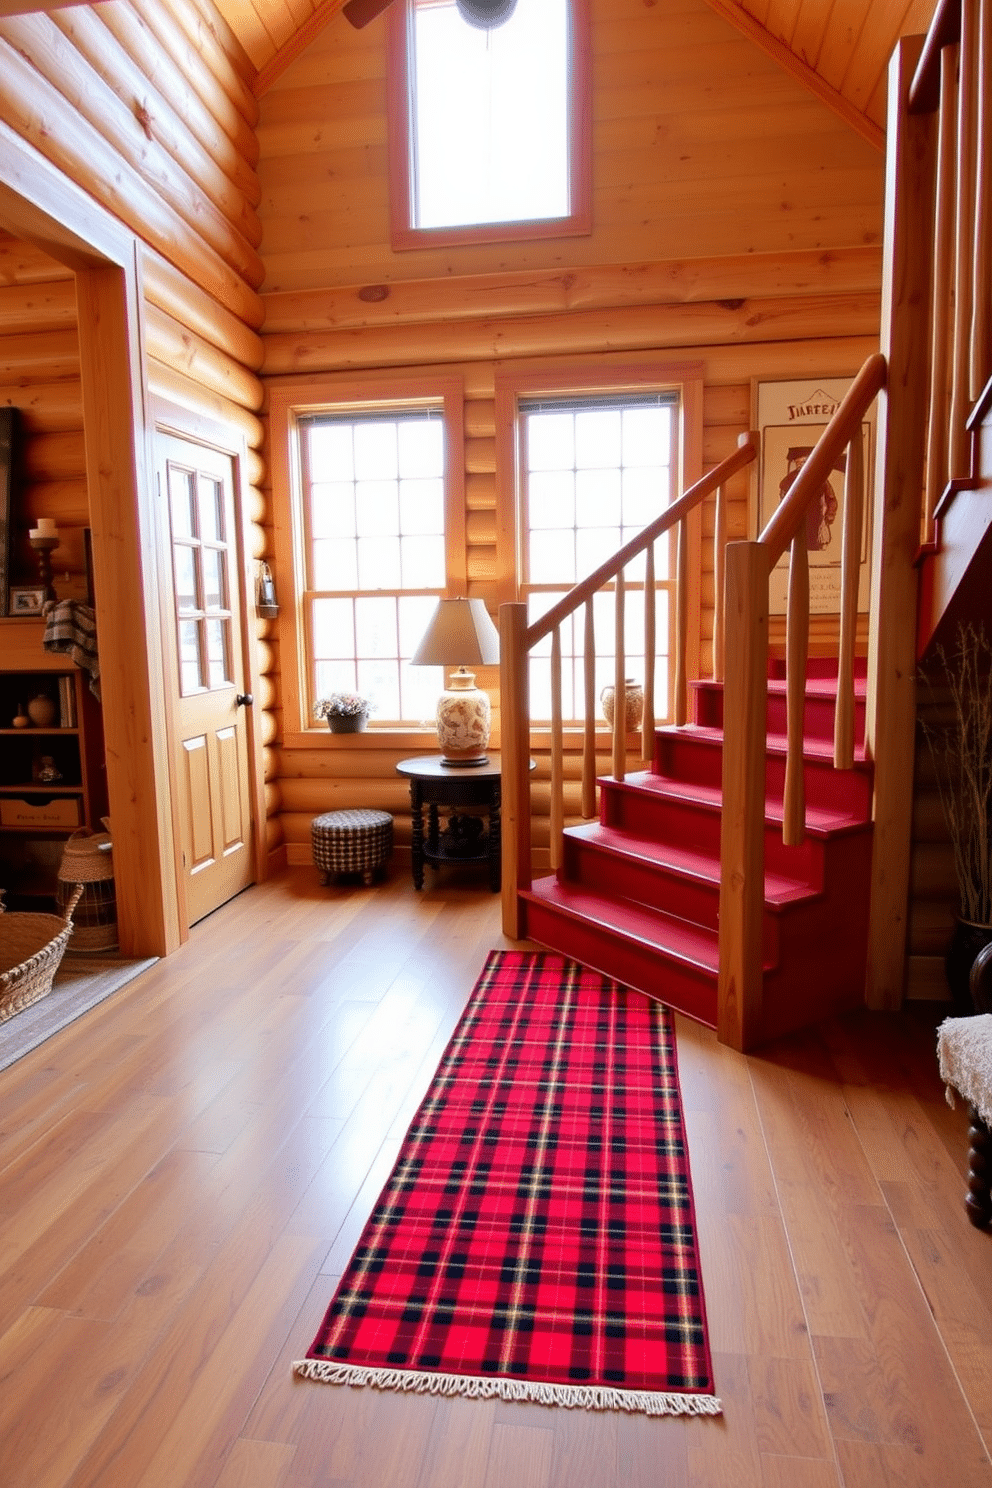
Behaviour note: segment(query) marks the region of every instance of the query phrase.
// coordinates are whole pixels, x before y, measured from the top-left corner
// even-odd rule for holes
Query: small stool
[[[393,839],[393,818],[388,812],[370,809],[349,809],[325,813],[313,819],[311,827],[313,862],[322,873],[321,884],[329,883],[333,874],[361,873],[365,884],[371,884],[376,872],[384,866],[392,851]]]
[[[964,1202],[971,1224],[983,1229],[992,1222],[992,1078],[992,1014],[982,1014],[977,1016],[945,1019],[936,1032],[940,1074],[945,1084],[949,1104],[954,1105],[953,1091],[967,1099],[970,1107],[968,1191]]]

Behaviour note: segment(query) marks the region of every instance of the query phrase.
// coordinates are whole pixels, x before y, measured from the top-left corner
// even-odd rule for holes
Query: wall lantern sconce
[[[256,609],[258,616],[262,618],[275,618],[279,612],[274,583],[268,563],[262,562],[259,569],[258,587]]]

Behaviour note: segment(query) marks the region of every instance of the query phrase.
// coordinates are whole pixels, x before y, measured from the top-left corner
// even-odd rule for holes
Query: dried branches
[[[935,648],[943,675],[948,703],[942,722],[920,719],[933,757],[941,801],[952,841],[963,919],[976,924],[992,925],[992,646],[981,623],[977,630],[971,623],[958,626],[957,647],[949,658],[942,647]],[[934,698],[933,677],[923,674]]]

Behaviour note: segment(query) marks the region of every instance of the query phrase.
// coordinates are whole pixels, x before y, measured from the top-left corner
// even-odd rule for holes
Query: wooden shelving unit
[[[0,618],[0,885],[5,889],[8,908],[22,900],[34,902],[54,898],[64,841],[79,826],[98,830],[108,809],[101,705],[89,690],[88,677],[67,657],[43,650],[44,623],[40,619]],[[40,692],[53,699],[57,712],[52,726],[15,728],[12,719]],[[39,779],[40,761],[49,756],[60,778],[54,781]],[[71,693],[71,722],[64,723],[63,678]]]

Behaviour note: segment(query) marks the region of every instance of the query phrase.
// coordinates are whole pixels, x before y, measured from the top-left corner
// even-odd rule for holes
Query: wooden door
[[[175,771],[182,881],[185,888],[187,924],[192,925],[254,881],[247,714],[252,699],[246,695],[233,464],[230,455],[161,432],[158,436],[158,476],[167,514],[171,563],[173,632],[172,685],[175,694]]]

